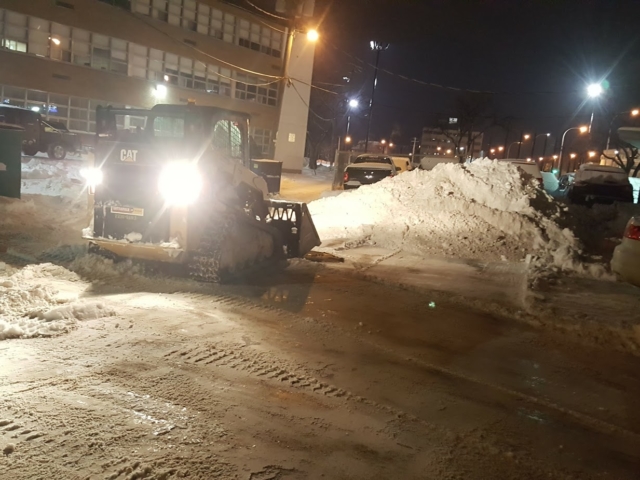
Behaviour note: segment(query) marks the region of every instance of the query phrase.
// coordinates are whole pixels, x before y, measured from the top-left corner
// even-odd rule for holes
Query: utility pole
[[[415,162],[415,155],[416,147],[418,142],[418,138],[417,137],[415,137],[411,139],[412,144],[412,151],[411,158],[412,156],[411,163],[413,163]]]
[[[369,106],[369,115],[367,131],[365,143],[365,153],[368,153],[368,145],[370,137],[371,125],[372,121],[373,105],[378,76],[378,69],[381,51],[386,50],[390,45],[386,43],[379,43],[375,41],[371,41],[370,46],[372,50],[376,51],[376,58],[372,91]]]

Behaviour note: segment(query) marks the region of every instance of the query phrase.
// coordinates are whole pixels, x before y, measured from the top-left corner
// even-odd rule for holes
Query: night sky
[[[313,83],[348,96],[359,96],[363,104],[370,98],[373,69],[361,62],[374,63],[374,54],[369,47],[370,39],[390,43],[390,48],[382,53],[380,67],[419,80],[458,88],[496,92],[491,98],[490,113],[500,118],[514,117],[512,139],[517,137],[521,129],[527,132],[550,132],[558,138],[564,128],[588,121],[593,103],[584,104],[586,84],[606,78],[609,87],[605,96],[596,104],[596,124],[606,129],[605,114],[640,106],[640,1],[498,0],[457,1],[451,0],[317,0],[316,12],[322,37],[318,45]],[[373,119],[372,138],[388,138],[393,130],[401,132],[397,143],[408,144],[410,137],[419,136],[423,126],[432,125],[437,117],[453,114],[455,91],[419,85],[385,73],[380,73]],[[367,122],[363,110],[352,118],[352,133],[356,140],[364,138]],[[504,131],[494,129],[485,135],[485,143],[504,144]],[[340,87],[343,76],[351,77],[350,84]]]

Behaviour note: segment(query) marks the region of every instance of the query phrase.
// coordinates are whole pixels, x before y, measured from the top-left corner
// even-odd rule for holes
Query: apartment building
[[[285,122],[288,128],[297,128],[299,133],[284,132],[290,151],[285,163],[285,170],[301,170],[307,121],[309,88],[314,49],[303,35],[295,36],[290,65],[300,82],[294,96],[284,83],[288,30],[284,23],[217,0],[0,0],[0,102],[38,110],[46,117],[63,122],[70,130],[88,135],[95,131],[95,109],[97,105],[107,105],[149,108],[158,103],[185,103],[192,101],[199,105],[217,106],[250,114],[254,148],[262,158],[273,158],[282,111],[296,118],[296,122]]]

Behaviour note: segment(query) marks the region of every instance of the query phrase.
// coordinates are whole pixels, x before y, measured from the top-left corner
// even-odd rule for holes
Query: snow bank
[[[81,162],[76,162],[64,161],[54,162],[42,159],[33,158],[28,162],[22,164],[22,186],[21,190],[22,194],[53,196],[58,196],[72,198],[76,198],[81,194],[84,182],[80,174]]]
[[[489,261],[534,259],[535,266],[549,269],[566,270],[581,274],[601,276],[605,275],[605,268],[599,265],[586,266],[580,260],[581,244],[570,230],[559,226],[558,222],[564,210],[535,185],[533,179],[512,163],[483,159],[466,165],[452,164],[440,164],[430,171],[415,170],[333,198],[323,198],[308,205],[324,246],[344,248],[365,244],[375,245],[392,250],[402,250],[415,255],[451,257]]]
[[[11,338],[22,338],[38,336],[49,336],[69,331],[77,326],[78,321],[100,318],[115,315],[114,311],[100,302],[86,302],[77,300],[77,295],[61,292],[52,285],[52,280],[78,281],[78,276],[62,267],[50,264],[31,265],[17,271],[9,268],[4,264],[0,264],[0,340]]]

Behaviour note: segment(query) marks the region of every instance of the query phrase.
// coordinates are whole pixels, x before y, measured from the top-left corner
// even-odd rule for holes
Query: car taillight
[[[640,240],[640,225],[635,225],[630,222],[627,226],[626,230],[623,237],[628,238],[634,240]]]
[[[345,171],[344,174],[343,180],[344,182],[348,182],[349,180],[349,173]]]

